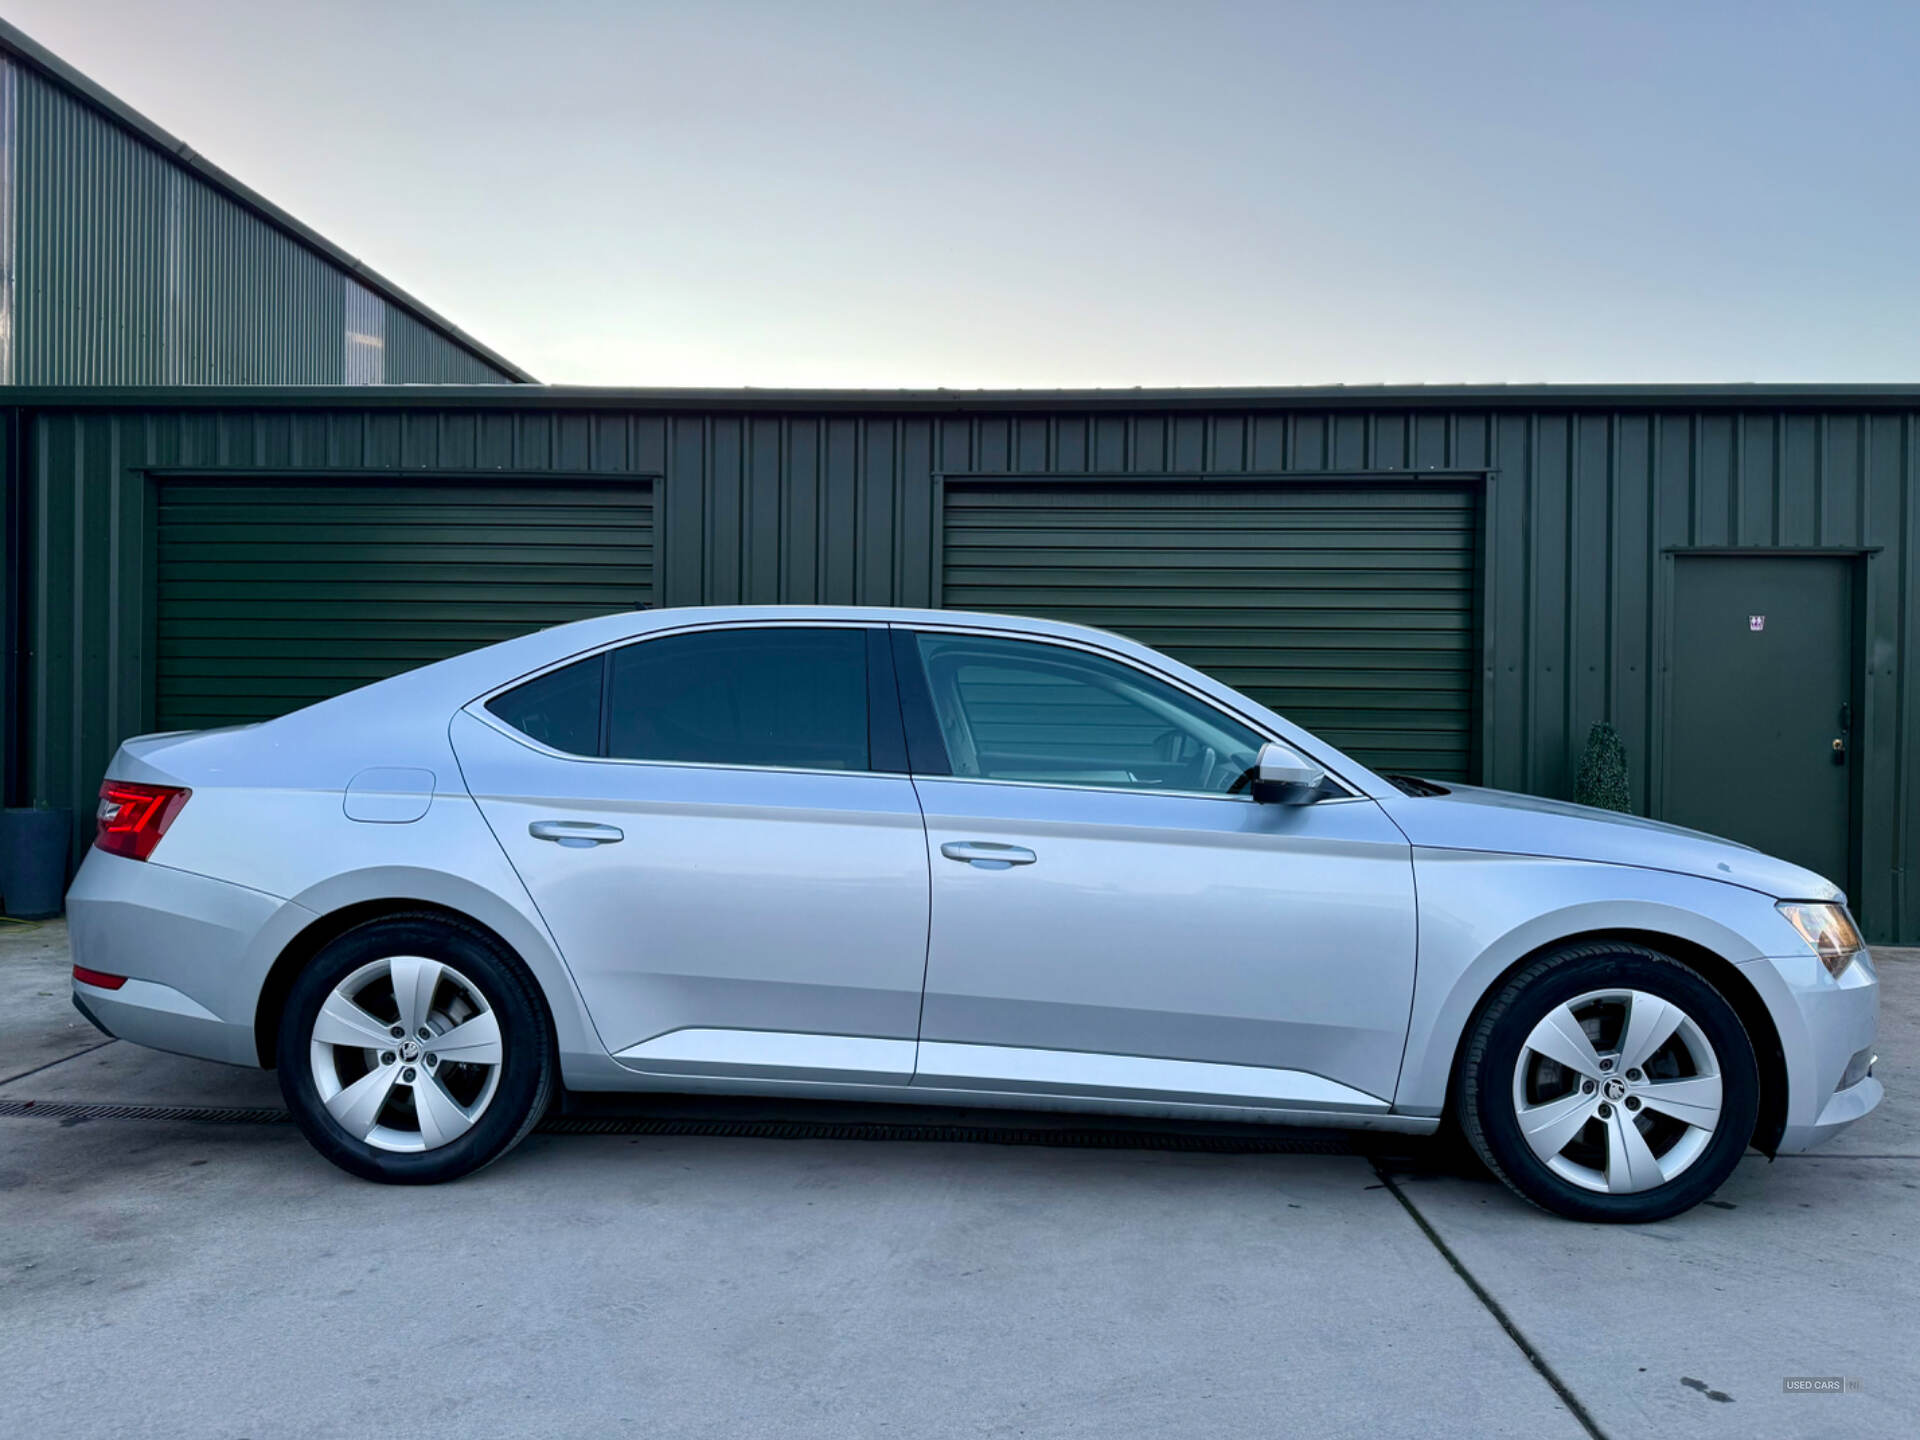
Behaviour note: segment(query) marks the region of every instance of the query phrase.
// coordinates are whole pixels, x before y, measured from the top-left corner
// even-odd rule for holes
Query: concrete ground
[[[63,1115],[60,1101],[279,1108],[275,1078],[106,1043],[68,1007],[64,929],[0,923],[0,1106],[11,1112],[0,1120],[0,1422],[7,1436],[597,1435],[635,1430],[695,1436],[1036,1435],[1909,1436],[1920,1433],[1920,1223],[1920,952],[1882,951],[1884,1108],[1823,1153],[1771,1163],[1752,1155],[1715,1199],[1680,1219],[1639,1229],[1580,1225],[1549,1218],[1436,1154],[1218,1154],[1139,1149],[543,1133],[469,1181],[414,1191],[361,1184],[318,1160],[289,1125]],[[1845,1394],[1786,1394],[1786,1376],[1848,1377]]]

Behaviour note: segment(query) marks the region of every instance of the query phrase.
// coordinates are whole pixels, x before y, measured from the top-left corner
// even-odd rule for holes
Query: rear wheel
[[[554,1083],[552,1045],[537,990],[518,960],[479,930],[433,916],[405,916],[376,921],[346,933],[326,946],[295,980],[280,1024],[279,1045],[281,1089],[296,1120],[315,1148],[340,1167],[368,1179],[392,1183],[435,1183],[464,1176],[496,1159],[524,1137],[545,1110]]]
[[[1515,1191],[1555,1213],[1584,1220],[1638,1222],[1669,1218],[1706,1198],[1732,1173],[1751,1138],[1760,1094],[1752,1044],[1731,1004],[1699,973],[1656,951],[1621,942],[1569,947],[1530,964],[1501,988],[1481,1012],[1469,1037],[1457,1091],[1457,1115],[1464,1133],[1483,1161]]]

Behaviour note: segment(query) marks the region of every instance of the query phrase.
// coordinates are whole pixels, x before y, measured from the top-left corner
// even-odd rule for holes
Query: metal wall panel
[[[1477,493],[1464,487],[1371,482],[1358,477],[1333,485],[1281,481],[1049,482],[1027,479],[944,486],[941,604],[951,608],[1041,616],[1113,630],[1173,655],[1262,702],[1378,770],[1463,782],[1473,780],[1479,647],[1476,626]]]
[[[344,344],[344,383],[352,385],[385,383],[386,306],[380,297],[349,278],[346,284],[346,306]]]
[[[0,76],[0,99],[10,76],[18,94],[17,162],[17,287],[13,296],[13,382],[25,385],[349,384],[346,309],[349,277],[333,260],[293,237],[33,68],[7,61]],[[495,382],[511,378],[403,309],[374,297],[386,314],[376,334],[403,331],[406,360],[398,373],[389,362],[386,378]]]
[[[316,254],[290,242],[275,229],[192,176],[180,176],[178,331],[168,336],[183,384],[319,384],[344,382],[343,337],[346,327],[346,278]]]
[[[489,383],[504,377],[475,355],[446,343],[439,335],[405,310],[384,304],[384,383]]]
[[[17,118],[18,70],[4,54],[0,54],[0,386],[14,384],[15,243],[17,213]]]
[[[162,380],[164,376],[166,160],[157,152],[110,124],[32,71],[19,68],[19,209],[17,234],[16,383],[105,384]]]
[[[1302,402],[1239,408],[1079,412],[891,413],[828,406],[694,411],[541,408],[530,403],[437,407],[424,397],[418,407],[44,411],[32,417],[26,444],[31,584],[26,641],[27,780],[34,798],[84,808],[115,743],[152,723],[150,468],[189,469],[208,478],[239,472],[450,474],[490,471],[659,475],[656,589],[663,603],[770,601],[931,604],[941,552],[934,477],[1119,473],[1196,479],[1241,473],[1486,472],[1480,666],[1482,774],[1492,786],[1566,796],[1589,725],[1607,718],[1626,738],[1637,808],[1659,814],[1658,767],[1648,767],[1664,733],[1673,548],[1723,545],[1836,549],[1860,556],[1863,670],[1859,732],[1862,853],[1855,900],[1874,937],[1920,940],[1920,899],[1906,882],[1920,817],[1912,779],[1920,759],[1914,647],[1920,624],[1912,568],[1920,543],[1920,473],[1912,411],[1707,405],[1333,409]]]
[[[474,482],[368,485],[229,478],[205,481],[175,477],[157,485],[155,720],[160,729],[196,729],[265,719],[424,664],[552,625],[652,603],[652,487]]]

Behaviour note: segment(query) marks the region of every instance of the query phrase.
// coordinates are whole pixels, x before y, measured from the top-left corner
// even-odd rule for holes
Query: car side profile
[[[1121,636],[1050,621],[948,612],[826,607],[728,607],[626,613],[566,625],[436,663],[262,724],[127,740],[102,784],[97,838],[68,894],[76,1005],[106,1033],[165,1050],[278,1071],[288,1107],[320,1152],[354,1174],[391,1183],[452,1180],[498,1158],[533,1127],[557,1090],[734,1093],[1004,1106],[1431,1133],[1453,1123],[1506,1184],[1548,1210],[1590,1220],[1649,1221],[1711,1195],[1751,1144],[1770,1154],[1812,1147],[1873,1109],[1877,975],[1837,887],[1804,869],[1699,833],[1534,798],[1377,774],[1229,687]]]

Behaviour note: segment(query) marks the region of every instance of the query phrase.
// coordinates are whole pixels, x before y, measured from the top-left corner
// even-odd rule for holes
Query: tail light
[[[109,853],[137,860],[146,860],[192,792],[186,788],[108,780],[100,787],[95,846]]]

